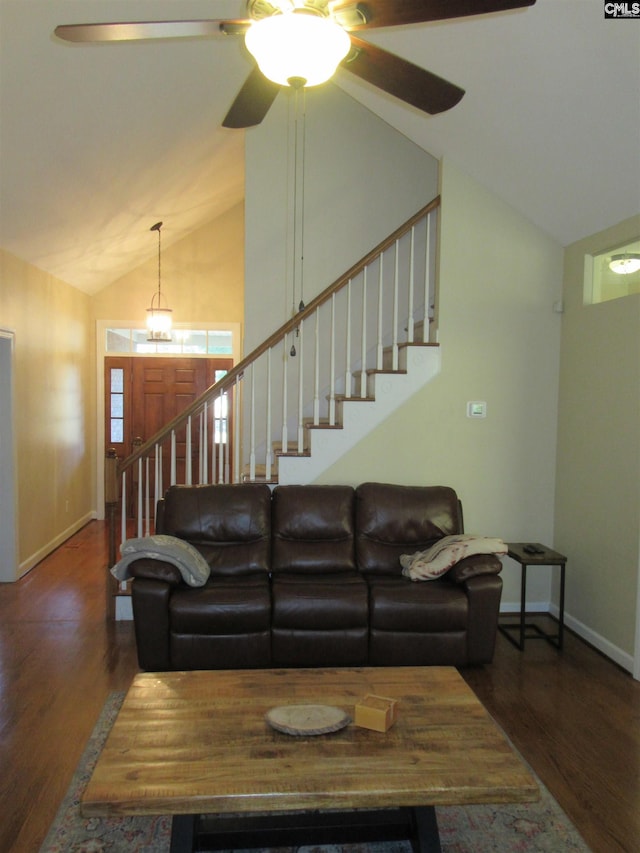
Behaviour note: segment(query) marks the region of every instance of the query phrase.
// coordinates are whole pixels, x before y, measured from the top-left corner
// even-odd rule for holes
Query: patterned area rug
[[[544,786],[540,782],[541,798],[537,803],[522,805],[490,805],[459,807],[438,807],[436,811],[443,853],[541,853],[588,852],[588,848],[564,813]],[[67,793],[39,853],[167,853],[169,849],[171,822],[169,817],[146,818],[134,817],[111,819],[83,818],[80,813],[79,802],[124,697],[123,693],[114,693],[109,698],[94,729]],[[296,848],[298,853],[412,853],[409,842],[388,842],[378,844]],[[295,848],[282,848],[280,853],[294,853]]]

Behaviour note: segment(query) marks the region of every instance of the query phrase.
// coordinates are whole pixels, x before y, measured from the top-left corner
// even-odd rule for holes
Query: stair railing
[[[401,370],[401,350],[408,345],[432,343],[436,306],[436,263],[437,227],[440,198],[436,197],[283,325],[155,435],[143,443],[127,458],[119,461],[111,449],[105,461],[105,499],[109,531],[109,566],[115,564],[119,507],[120,540],[153,533],[156,504],[168,485],[179,483],[188,485],[239,482],[277,482],[277,459],[284,455],[308,455],[308,429],[339,427],[343,402],[368,399],[370,373]],[[108,595],[108,616],[114,616],[113,595]]]

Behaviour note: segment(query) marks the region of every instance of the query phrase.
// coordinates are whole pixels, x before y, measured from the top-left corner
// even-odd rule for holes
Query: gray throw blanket
[[[186,541],[173,536],[162,534],[157,534],[146,537],[134,538],[125,541],[120,547],[121,558],[111,569],[112,574],[118,581],[124,581],[132,577],[129,570],[130,564],[138,559],[147,558],[171,563],[179,570],[185,582],[190,586],[197,587],[205,585],[210,573],[210,567],[204,558],[196,548]]]

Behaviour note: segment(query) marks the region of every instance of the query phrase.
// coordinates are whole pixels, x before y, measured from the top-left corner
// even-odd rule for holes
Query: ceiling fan
[[[247,0],[247,20],[194,20],[60,25],[54,30],[57,37],[72,42],[100,42],[203,37],[218,35],[244,36],[246,46],[258,63],[249,75],[223,121],[224,128],[245,128],[259,124],[266,115],[282,85],[297,87],[315,85],[329,78],[339,66],[401,100],[429,114],[439,113],[455,106],[464,94],[464,90],[452,83],[352,34],[361,30],[413,24],[513,9],[532,5],[536,0],[362,0]],[[320,72],[308,64],[313,57],[324,67]],[[280,68],[280,61],[291,57],[293,63]]]

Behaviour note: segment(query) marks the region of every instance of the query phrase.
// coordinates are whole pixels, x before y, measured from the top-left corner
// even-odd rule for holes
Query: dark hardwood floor
[[[104,620],[104,567],[106,563],[106,530],[102,522],[92,522],[19,582],[0,585],[0,839],[0,853],[37,853],[109,692],[126,689],[137,669],[132,623],[107,624]],[[595,853],[630,852],[640,850],[640,684],[569,632],[562,654],[543,641],[531,641],[522,654],[499,634],[494,664],[464,671],[465,678],[559,802]]]

